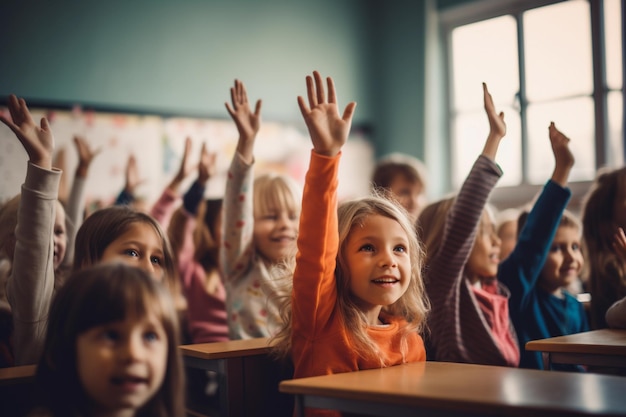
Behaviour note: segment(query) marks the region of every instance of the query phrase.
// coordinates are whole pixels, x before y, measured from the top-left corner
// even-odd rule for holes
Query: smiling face
[[[364,219],[362,223],[353,225],[344,248],[344,254],[349,280],[350,291],[354,298],[355,302],[367,316],[369,325],[379,324],[378,317],[382,306],[386,306],[394,303],[404,294],[409,285],[411,277],[411,262],[409,252],[409,242],[405,231],[397,221],[381,215],[370,215]]]
[[[277,263],[294,252],[295,245],[298,231],[299,219],[296,212],[286,209],[269,209],[268,211],[260,214],[254,219],[254,240],[256,248],[265,261],[269,264]]]
[[[154,315],[139,316],[129,315],[125,320],[95,326],[78,335],[76,347],[77,351],[77,370],[81,384],[88,397],[92,415],[127,416],[134,416],[137,410],[149,401],[162,385],[166,369],[168,347],[167,336],[162,324]]]
[[[539,284],[544,290],[555,295],[560,295],[560,289],[569,285],[576,281],[580,274],[584,263],[584,259],[581,251],[580,236],[579,228],[572,226],[560,226],[557,231],[551,245],[543,268],[540,275]]]
[[[496,235],[495,226],[488,212],[484,211],[479,224],[474,244],[466,266],[466,272],[472,284],[484,278],[496,277],[498,265],[500,261],[500,251],[501,239]]]
[[[102,255],[101,262],[117,261],[146,270],[158,281],[162,281],[165,275],[164,266],[164,256],[163,243],[161,238],[155,229],[150,224],[142,222],[135,222],[130,224],[127,230],[107,246]]]

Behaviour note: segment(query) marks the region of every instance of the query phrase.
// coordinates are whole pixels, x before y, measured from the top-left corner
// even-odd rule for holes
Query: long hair
[[[160,225],[152,216],[127,206],[116,205],[98,210],[87,217],[77,232],[75,243],[74,263],[73,270],[75,271],[99,263],[107,247],[120,236],[124,234],[134,223],[143,223],[152,227],[159,237],[162,243],[165,277],[165,281],[175,299],[178,310],[184,310],[186,304],[183,296],[171,247],[167,237]]]
[[[39,405],[48,410],[55,416],[75,416],[84,415],[88,400],[80,381],[77,366],[77,338],[83,333],[96,326],[123,320],[130,315],[143,316],[153,313],[162,324],[167,336],[168,344],[166,370],[162,385],[151,399],[138,410],[137,416],[160,416],[167,417],[184,415],[184,374],[179,348],[179,325],[176,310],[170,294],[161,284],[153,280],[146,271],[120,263],[106,263],[85,268],[72,274],[54,298],[51,307],[43,354],[37,367],[36,382]]]
[[[425,257],[424,264],[427,268],[430,262],[440,249],[448,214],[457,196],[452,196],[430,204],[423,209],[417,221],[417,226],[418,234],[425,248]]]
[[[626,296],[626,263],[615,252],[612,246],[615,234],[619,225],[615,221],[614,205],[617,200],[626,198],[626,167],[614,170],[600,170],[593,184],[583,200],[582,220],[583,226],[583,248],[587,266],[583,272],[583,280],[588,283],[591,294],[591,320],[593,328],[605,327],[604,315],[609,306],[618,299]]]
[[[380,195],[376,195],[342,203],[338,209],[339,248],[335,272],[337,292],[337,309],[342,318],[345,328],[350,331],[357,350],[363,357],[380,359],[381,366],[385,366],[385,356],[367,333],[366,319],[357,304],[350,290],[350,277],[345,257],[345,250],[351,231],[363,223],[369,216],[378,215],[395,220],[407,234],[411,264],[411,279],[406,291],[395,303],[382,307],[381,314],[403,317],[408,322],[402,330],[404,342],[410,333],[423,331],[430,306],[426,294],[422,277],[422,266],[424,254],[413,226],[405,210],[398,204]],[[285,324],[277,336],[276,350],[278,356],[287,356],[291,349],[291,303],[285,302],[281,307],[281,316]],[[407,353],[408,345],[403,343],[403,354]]]
[[[202,266],[205,272],[205,287],[209,293],[214,293],[220,283],[215,281],[221,279],[219,269],[219,240],[221,214],[223,203],[223,199],[209,199],[203,201],[199,204],[196,216],[196,225],[193,231],[193,236],[194,252],[193,259]],[[185,211],[183,207],[179,207],[173,214],[167,229],[167,233],[172,249],[173,255],[178,265],[178,256],[183,246],[186,233],[186,225],[189,214]]]

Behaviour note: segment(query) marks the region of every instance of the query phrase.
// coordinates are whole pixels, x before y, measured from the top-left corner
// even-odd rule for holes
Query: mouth
[[[382,277],[372,280],[373,283],[379,285],[392,285],[400,281],[398,278],[392,277]]]
[[[500,258],[499,251],[498,253],[494,253],[490,254],[489,258],[490,262],[494,263],[498,263],[500,262]]]
[[[295,238],[292,236],[277,236],[279,237],[271,238],[271,242],[272,241],[276,243],[287,244],[291,243],[295,241]]]
[[[126,375],[128,376],[116,376],[111,378],[111,383],[114,385],[124,389],[125,390],[133,390],[137,388],[142,385],[147,385],[149,381],[147,378],[137,377],[139,376]]]

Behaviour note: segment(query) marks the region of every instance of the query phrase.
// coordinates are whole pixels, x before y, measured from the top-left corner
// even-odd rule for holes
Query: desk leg
[[[236,417],[245,415],[244,404],[245,400],[244,389],[243,359],[239,358],[230,358],[220,361],[221,368],[219,372],[220,402],[220,416],[225,417]]]
[[[296,417],[303,417],[305,416],[304,409],[305,409],[304,404],[304,397],[305,396],[296,394],[294,399],[295,403],[295,413]]]
[[[551,360],[550,353],[548,352],[542,352],[542,357],[544,370],[551,370]]]

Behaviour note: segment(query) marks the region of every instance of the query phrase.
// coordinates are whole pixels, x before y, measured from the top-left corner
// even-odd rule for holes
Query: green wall
[[[300,1],[288,0],[188,0],[175,2],[160,0],[62,1],[2,0],[0,12],[0,97],[13,93],[36,101],[70,105],[76,103],[104,108],[194,116],[227,117],[224,105],[234,78],[241,78],[246,84],[251,98],[263,98],[263,112],[265,120],[301,121],[295,96],[305,94],[304,77],[315,69],[335,78],[341,106],[354,99],[358,104],[355,123],[372,127],[377,154],[400,151],[424,157],[424,18],[427,1],[333,0]]]

